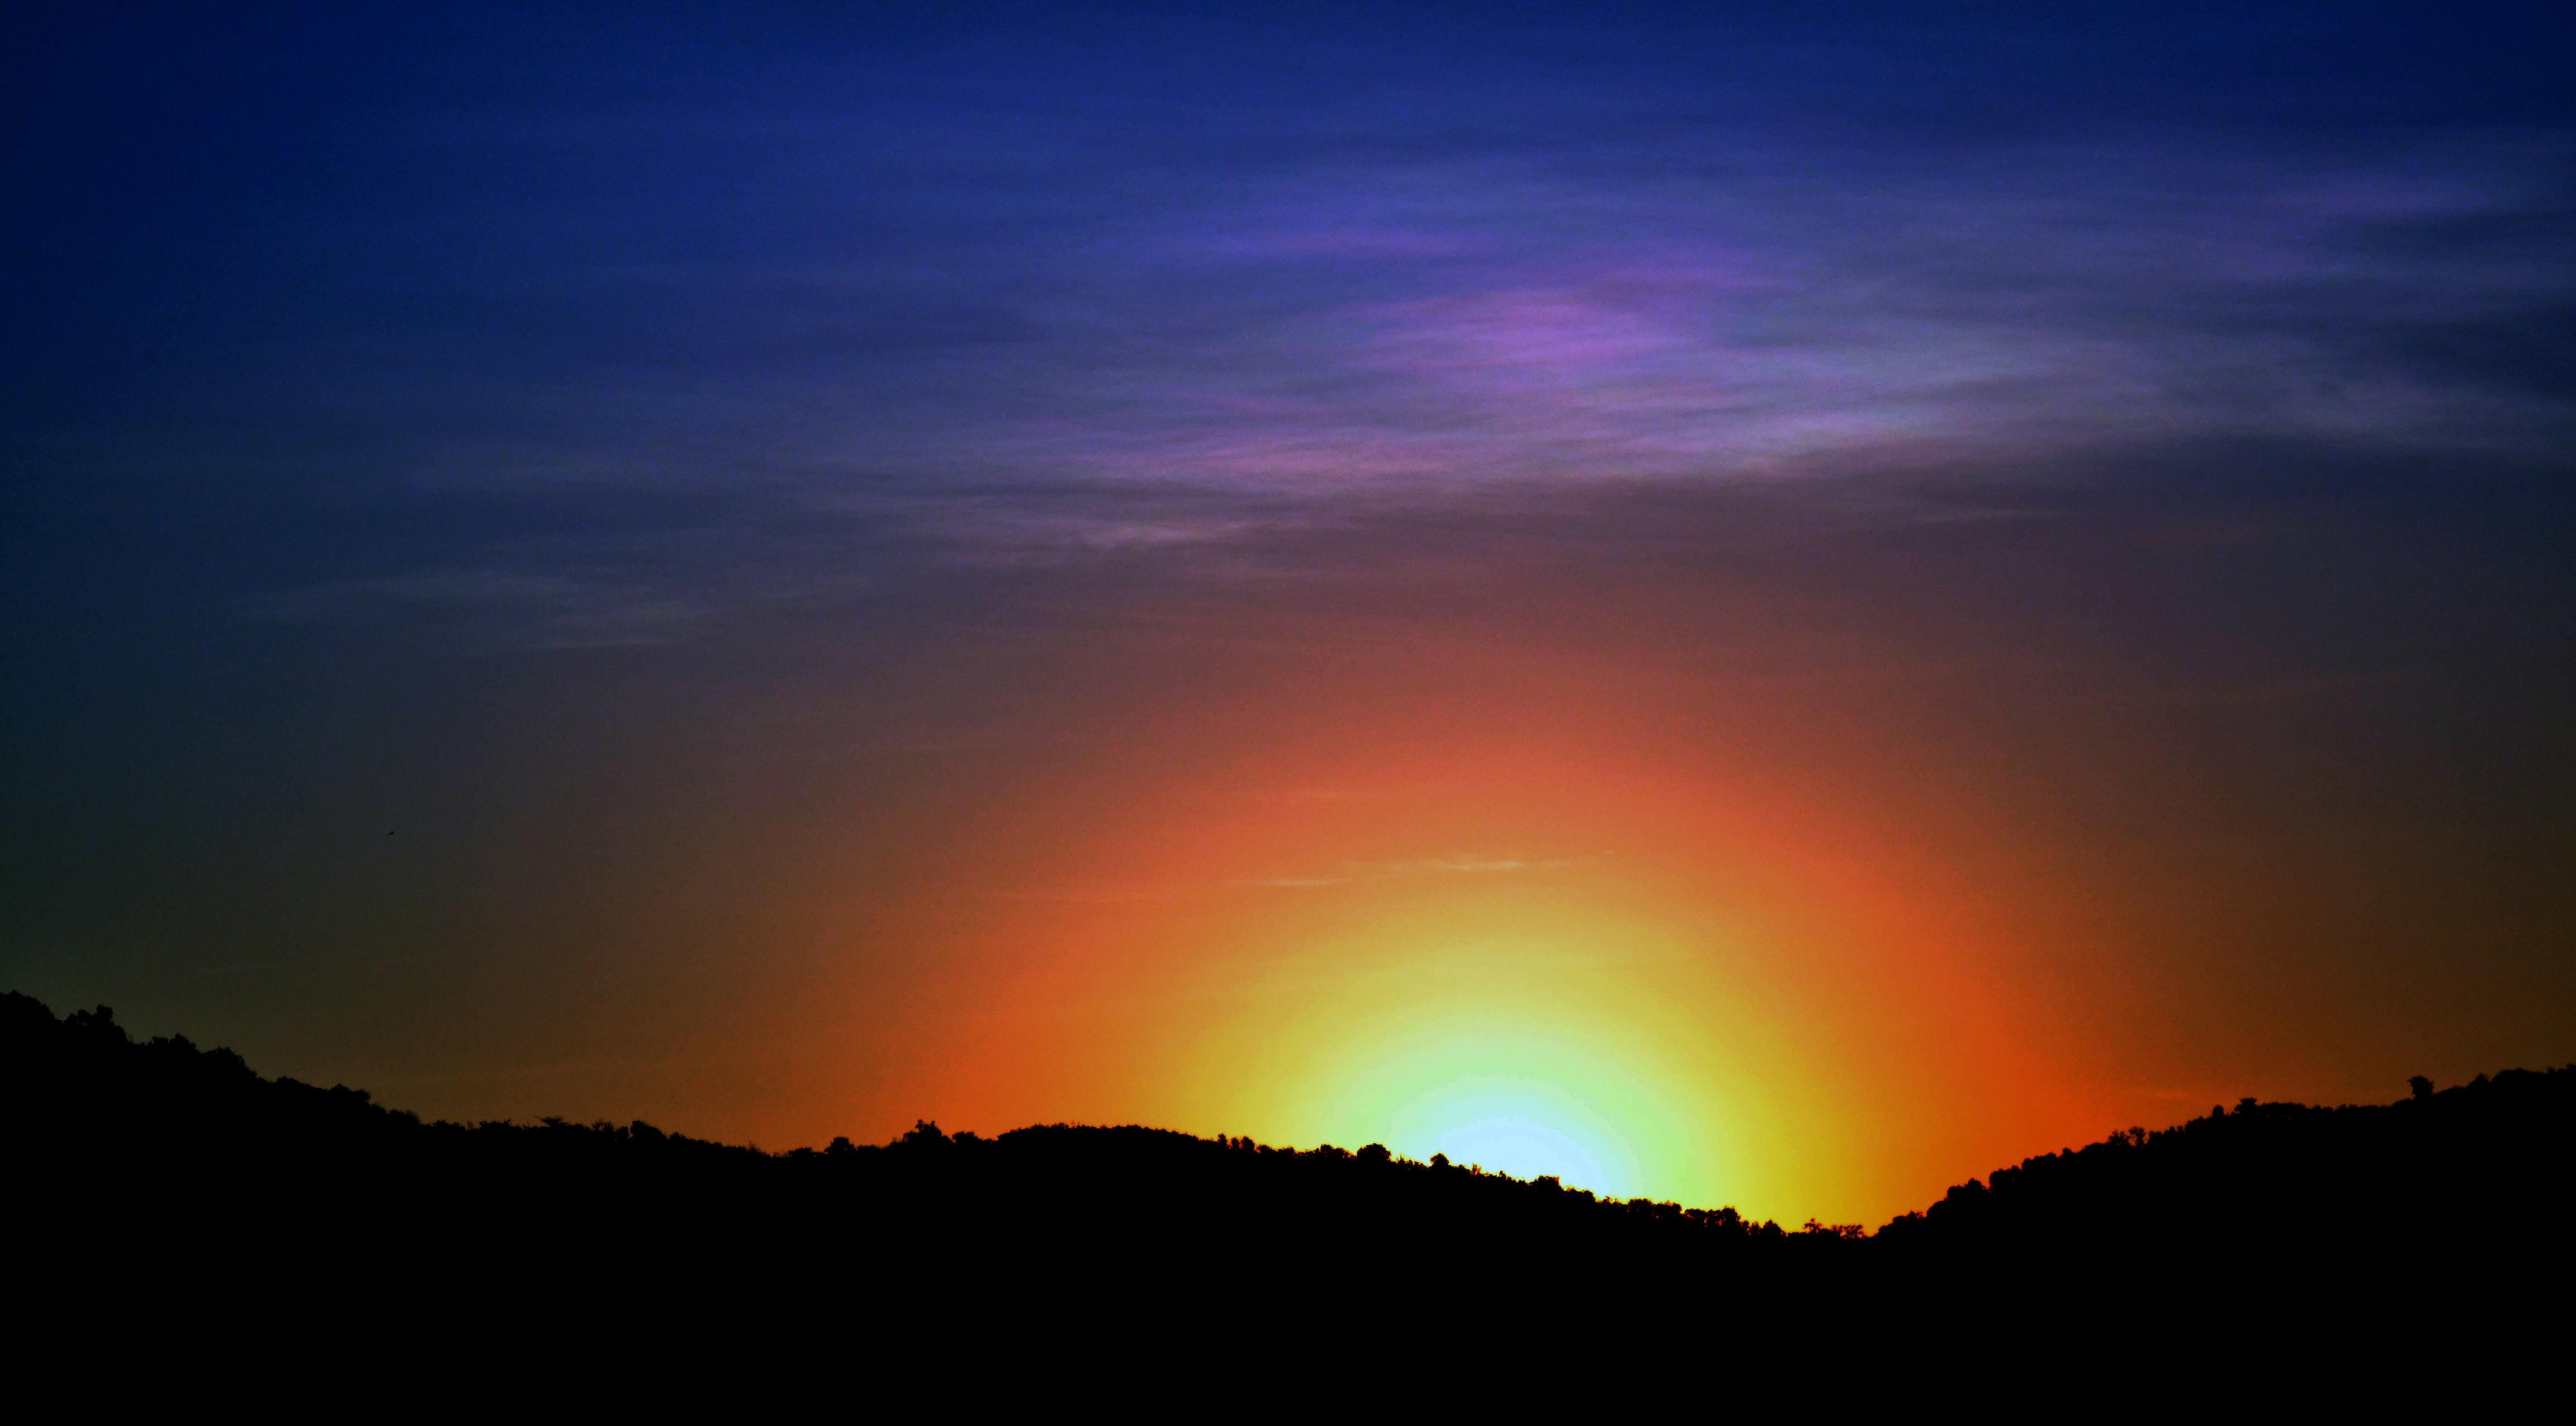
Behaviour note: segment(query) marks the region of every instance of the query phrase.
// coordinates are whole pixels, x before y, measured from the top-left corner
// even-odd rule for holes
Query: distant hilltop
[[[1456,1284],[1501,1282],[1608,1302],[1861,1304],[2045,1282],[2097,1293],[2113,1282],[2141,1309],[2165,1294],[2256,1282],[2317,1297],[2426,1281],[2564,1280],[2576,1068],[2508,1072],[2378,1105],[2329,1108],[2248,1100],[2165,1130],[2135,1129],[1996,1171],[1880,1228],[1752,1221],[1730,1209],[1604,1198],[1559,1183],[1397,1158],[1381,1146],[1295,1150],[1143,1127],[1035,1126],[987,1138],[919,1124],[890,1143],[765,1152],[628,1124],[425,1122],[354,1089],[259,1077],[237,1054],[172,1037],[135,1042],[105,1008],[58,1017],[34,998],[0,996],[0,1068],[9,1086],[0,1133],[51,1247],[80,1263],[139,1263],[231,1281],[304,1281],[351,1293],[402,1275],[439,1277],[442,1292],[548,1275],[593,1283],[650,1264],[652,1280],[747,1283],[791,1265],[862,1264],[867,1273],[1091,1293],[1105,1301],[1204,1280],[1284,1302],[1353,1275]]]

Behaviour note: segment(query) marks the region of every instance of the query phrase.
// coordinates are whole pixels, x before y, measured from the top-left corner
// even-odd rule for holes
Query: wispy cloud
[[[241,611],[250,618],[306,625],[355,624],[414,618],[449,619],[480,628],[507,644],[541,648],[611,647],[671,642],[697,631],[713,612],[701,601],[669,591],[630,585],[588,583],[556,573],[520,569],[466,568],[316,585],[245,599]]]
[[[2527,144],[2346,157],[2102,148],[2020,149],[1822,164],[1792,154],[1737,155],[1719,171],[1607,180],[1558,167],[1283,178],[1280,192],[1235,210],[1171,215],[1160,249],[1127,237],[1104,265],[1156,256],[1197,265],[1189,347],[1110,366],[1078,384],[1098,418],[1063,422],[1031,448],[1092,474],[1331,494],[1407,481],[1433,487],[1529,478],[1714,479],[1826,469],[1825,460],[1902,458],[1909,447],[2027,454],[2078,441],[2225,434],[2536,446],[2567,431],[2568,403],[2392,343],[2389,326],[2548,321],[2576,297],[2564,256],[2567,150]],[[1347,232],[1403,232],[1405,256],[1349,281],[1316,270]],[[1182,320],[1150,301],[1138,317]]]
[[[1541,857],[1466,855],[1373,862],[1343,862],[1334,873],[1274,876],[1245,879],[1228,884],[1240,887],[1298,890],[1343,886],[1361,882],[1447,876],[1489,876],[1568,869],[1605,860],[1607,853],[1576,857]]]
[[[1697,80],[1659,68],[1601,87],[1498,58],[1522,86],[1451,75],[1433,100],[1248,105],[1225,143],[1194,145],[1068,98],[1067,129],[1038,140],[1012,102],[981,91],[914,92],[901,125],[804,96],[520,115],[405,131],[405,153],[442,143],[473,156],[492,187],[425,190],[429,210],[334,212],[300,237],[313,259],[304,327],[227,355],[238,408],[274,414],[226,452],[226,469],[368,499],[753,501],[780,585],[882,564],[892,540],[938,563],[1008,569],[1160,558],[1246,575],[1260,560],[1224,561],[1280,532],[1532,487],[1773,482],[1981,462],[1993,480],[2027,479],[2072,449],[2249,437],[2420,452],[2551,453],[2576,435],[2563,354],[2576,332],[2576,135],[2547,129],[2312,132],[2095,126],[2056,139],[1971,125],[1921,137],[1897,125],[1862,142],[1742,107],[1707,108]],[[503,612],[533,642],[614,643],[684,636],[727,577],[666,548],[594,565],[539,541],[486,569],[451,551],[272,600],[272,617],[378,617],[389,609]],[[611,170],[624,132],[652,158]],[[612,170],[620,200],[611,225],[597,195]]]

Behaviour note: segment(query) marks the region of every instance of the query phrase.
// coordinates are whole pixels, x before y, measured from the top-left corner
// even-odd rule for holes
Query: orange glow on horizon
[[[1259,750],[1192,759],[1179,743],[1165,780],[1063,791],[1050,804],[1114,810],[1082,834],[1031,836],[1030,845],[1075,850],[1028,858],[1023,878],[984,897],[985,915],[946,973],[958,982],[927,1096],[946,1124],[992,1132],[1034,1121],[1139,1122],[1295,1145],[1372,1143],[1613,1194],[1732,1205],[1761,1216],[1880,1221],[1982,1166],[1960,1152],[2013,1155],[2036,1134],[2085,1134],[2097,1114],[2050,1079],[2048,1027],[2006,994],[1972,906],[1894,856],[1904,818],[1874,824],[1683,738],[1654,736],[1657,711],[1634,691],[1602,684],[1520,726],[1450,708],[1277,725]]]

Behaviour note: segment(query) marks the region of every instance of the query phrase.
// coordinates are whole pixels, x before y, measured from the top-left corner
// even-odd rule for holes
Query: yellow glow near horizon
[[[1247,998],[1280,1014],[1267,1027],[1278,1072],[1230,1073],[1233,1082],[1275,1087],[1238,1107],[1241,1116],[1299,1143],[1384,1144],[1400,1156],[1426,1161],[1435,1154],[1519,1177],[1549,1176],[1608,1196],[1678,1198],[1697,1203],[1741,1196],[1744,1188],[1711,1045],[1728,1027],[1692,1017],[1687,1007],[1708,1004],[1703,970],[1666,939],[1582,907],[1516,907],[1517,930],[1434,934],[1426,920],[1454,921],[1455,909],[1382,923],[1275,969]]]
[[[1337,1109],[1337,1117],[1386,1123],[1388,1147],[1405,1156],[1427,1160],[1434,1154],[1522,1177],[1553,1175],[1570,1184],[1623,1198],[1647,1191],[1638,1161],[1641,1149],[1671,1138],[1672,1126],[1651,1087],[1575,1045],[1552,1042],[1525,1032],[1488,1031],[1412,1045],[1355,1069],[1351,1093]]]

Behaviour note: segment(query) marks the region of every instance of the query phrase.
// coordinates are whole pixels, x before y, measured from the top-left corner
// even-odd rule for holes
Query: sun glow
[[[1434,1008],[1416,1004],[1399,1016],[1412,1027],[1386,1026],[1376,1045],[1360,1047],[1316,1094],[1321,1120],[1349,1137],[1380,1139],[1401,1156],[1427,1160],[1433,1155],[1523,1177],[1554,1176],[1571,1185],[1624,1198],[1708,1181],[1712,1126],[1675,1112],[1673,1089],[1687,1089],[1687,1071],[1658,1063],[1653,1025],[1609,1016],[1469,999]],[[1564,965],[1560,978],[1580,973]]]
[[[1402,1157],[1447,1159],[1521,1177],[1547,1176],[1609,1196],[1708,1196],[1728,1191],[1731,1127],[1710,1052],[1713,1026],[1687,1024],[1675,1005],[1697,1001],[1690,964],[1649,933],[1574,907],[1522,908],[1519,929],[1433,939],[1414,917],[1370,928],[1305,959],[1290,983],[1274,983],[1261,998],[1277,1006],[1302,1002],[1302,1012],[1276,1024],[1277,1041],[1299,1049],[1287,1074],[1249,1078],[1281,1086],[1277,1105],[1253,1117],[1282,1124],[1299,1142],[1383,1143]]]
[[[1477,711],[1336,714],[1331,745],[1281,744],[1127,784],[1065,785],[1047,806],[1125,810],[1008,844],[1053,847],[996,898],[946,975],[984,997],[965,1024],[924,1023],[941,1076],[905,1097],[950,1125],[995,1132],[1034,1122],[1149,1123],[1294,1147],[1368,1145],[1586,1189],[1799,1220],[1851,1221],[1894,1213],[1976,1168],[1958,1142],[2018,1144],[2047,1082],[1988,993],[1978,897],[1950,897],[1895,853],[1908,811],[1881,785],[1866,815],[1767,781],[1767,766],[1691,755],[1655,741],[1651,702],[1620,703],[1589,683],[1585,703],[1551,711],[1540,729],[1480,730]],[[1623,749],[1602,747],[1602,728],[1622,729]]]
[[[1622,1198],[1645,1190],[1631,1142],[1638,1134],[1640,1117],[1661,1119],[1645,1086],[1603,1082],[1617,1077],[1584,1073],[1554,1046],[1532,1046],[1503,1036],[1439,1046],[1408,1061],[1370,1067],[1374,1083],[1402,1096],[1411,1085],[1420,1091],[1384,1106],[1390,1148],[1421,1160],[1440,1153],[1452,1161],[1526,1177],[1549,1175]]]

